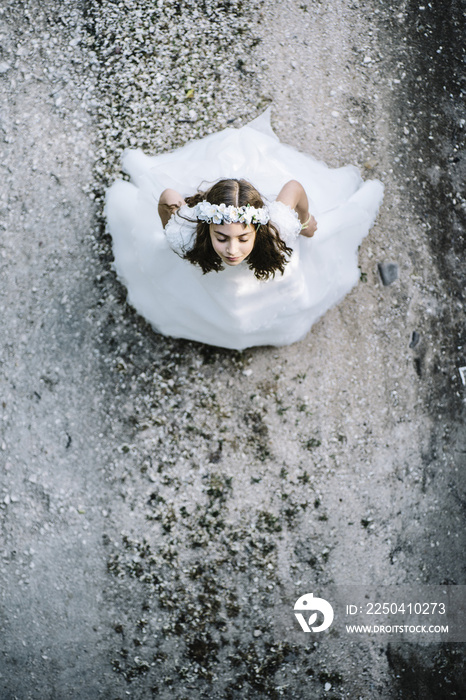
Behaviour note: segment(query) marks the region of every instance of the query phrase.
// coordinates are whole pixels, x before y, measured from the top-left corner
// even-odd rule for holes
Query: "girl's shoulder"
[[[301,231],[301,224],[297,212],[288,205],[278,200],[273,200],[275,201],[268,202],[267,205],[271,223],[275,225],[279,232],[281,239],[288,245],[292,244],[297,238]]]
[[[184,204],[173,214],[167,223],[164,230],[167,241],[171,248],[180,255],[183,255],[194,247],[196,236],[197,220],[194,214],[194,208]]]

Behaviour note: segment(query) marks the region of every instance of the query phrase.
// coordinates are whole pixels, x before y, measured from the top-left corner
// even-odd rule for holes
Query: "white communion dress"
[[[108,227],[113,240],[114,266],[120,279],[127,288],[129,303],[162,334],[222,347],[241,350],[250,346],[291,344],[303,338],[317,319],[345,296],[358,281],[357,249],[375,219],[383,194],[383,185],[377,180],[363,182],[357,168],[350,166],[334,169],[280,142],[270,127],[270,109],[241,129],[228,128],[169,153],[151,157],[138,150],[126,150],[123,157],[123,167],[132,181],[117,180],[107,192],[106,211]],[[264,281],[257,280],[246,262],[203,274],[202,270],[180,256],[192,245],[196,225],[174,214],[164,229],[157,212],[158,199],[165,188],[173,188],[185,196],[207,189],[221,178],[244,178],[254,185],[268,202],[270,218],[293,251],[284,273]],[[313,238],[302,237],[296,213],[284,204],[274,201],[283,185],[291,179],[300,181],[309,197],[309,211],[317,218],[318,228]],[[188,208],[182,207],[179,214],[189,214]]]

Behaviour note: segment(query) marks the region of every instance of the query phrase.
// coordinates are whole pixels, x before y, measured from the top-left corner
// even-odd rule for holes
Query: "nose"
[[[234,239],[229,238],[229,242],[227,248],[227,254],[231,257],[235,257],[239,251],[238,242]]]

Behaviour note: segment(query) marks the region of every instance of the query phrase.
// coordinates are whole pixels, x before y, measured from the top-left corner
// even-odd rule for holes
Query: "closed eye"
[[[243,237],[239,238],[238,237],[239,242],[244,243],[248,242],[250,239],[249,235],[248,237],[244,238]],[[217,241],[220,242],[226,242],[228,239],[228,237],[224,237],[222,238],[217,236]]]

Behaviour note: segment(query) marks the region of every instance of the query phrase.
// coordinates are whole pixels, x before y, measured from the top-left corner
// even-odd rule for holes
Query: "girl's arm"
[[[164,228],[170,219],[173,213],[182,206],[185,202],[181,194],[172,189],[165,189],[161,194],[158,205],[158,212]]]
[[[310,215],[308,208],[308,201],[306,193],[302,185],[297,180],[291,180],[285,184],[278,195],[277,200],[289,206],[296,211],[303,227],[300,234],[308,237],[312,237],[317,229],[317,223],[314,216]]]

